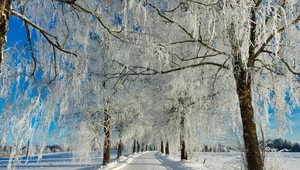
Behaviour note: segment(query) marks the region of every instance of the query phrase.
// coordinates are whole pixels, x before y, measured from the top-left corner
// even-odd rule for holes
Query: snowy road
[[[180,162],[173,161],[168,159],[160,154],[156,152],[147,152],[142,154],[137,157],[131,162],[123,168],[121,169],[124,170],[179,170],[188,169],[192,170],[195,168],[189,168],[185,166]]]

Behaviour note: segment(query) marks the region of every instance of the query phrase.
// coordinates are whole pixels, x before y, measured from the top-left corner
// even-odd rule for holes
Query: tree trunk
[[[3,58],[4,47],[6,43],[6,35],[8,30],[9,16],[9,11],[11,7],[11,4],[12,0],[1,0],[0,3],[0,74],[1,72],[1,66]]]
[[[165,152],[167,156],[168,154],[169,156],[169,144],[167,139],[166,144]]]
[[[146,151],[148,151],[148,145],[146,145]]]
[[[105,136],[104,141],[103,161],[102,165],[107,165],[110,161],[110,127],[109,116],[107,112],[107,110],[105,110],[104,113],[104,132]]]
[[[29,151],[29,147],[30,141],[28,140],[27,150],[26,155],[27,160],[28,159]]]
[[[163,141],[161,141],[161,153],[164,153],[164,148]]]
[[[141,152],[145,151],[144,150],[144,143],[142,143],[141,146]]]
[[[140,149],[140,145],[138,141],[137,142],[137,153],[139,153]]]
[[[244,67],[241,60],[235,63],[234,71],[236,83],[236,87],[239,100],[240,110],[242,120],[243,128],[243,133],[245,152],[247,163],[248,169],[251,170],[262,170],[264,169],[263,162],[262,160],[257,137],[256,126],[254,122],[254,112],[252,104],[251,87],[251,75],[250,71],[249,74],[246,69],[244,69],[245,65]]]
[[[120,137],[118,145],[118,153],[117,158],[120,158],[122,155],[122,148],[123,150],[122,145],[122,141]]]
[[[184,122],[185,118],[184,117],[184,113],[181,113],[180,129],[180,138],[181,154],[181,160],[187,160],[188,158],[187,152],[186,149],[184,133],[185,124]]]
[[[133,152],[131,153],[135,153],[136,151],[136,140],[134,140],[133,148]]]

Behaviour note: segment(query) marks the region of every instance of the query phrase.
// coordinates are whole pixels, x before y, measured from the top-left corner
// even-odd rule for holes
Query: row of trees
[[[300,145],[297,143],[293,143],[289,141],[285,140],[284,140],[281,138],[277,139],[275,139],[268,142],[267,147],[268,147],[279,150],[280,151],[296,152],[300,152]]]
[[[55,144],[53,145],[49,145],[42,147],[38,145],[31,145],[28,151],[28,147],[27,146],[23,146],[21,152],[17,154],[23,155],[21,156],[27,155],[28,157],[28,153],[32,155],[34,154],[38,154],[42,152],[45,153],[51,153],[62,152],[66,152],[71,151],[69,147],[66,145],[59,145]],[[14,151],[14,146],[1,146],[0,149],[0,157],[10,157],[12,153],[13,149]]]
[[[46,138],[46,132],[54,121],[61,130],[61,134],[73,142],[72,147],[82,157],[88,157],[89,150],[98,149],[103,150],[103,165],[108,164],[110,159],[109,151],[115,129],[119,132],[117,136],[119,143],[132,148],[132,139],[148,144],[153,143],[158,147],[162,141],[167,141],[171,153],[180,147],[182,159],[187,159],[187,152],[199,148],[199,143],[206,144],[226,139],[229,133],[241,141],[247,168],[253,170],[264,170],[264,165],[258,142],[268,128],[268,122],[273,110],[277,122],[279,133],[285,133],[289,124],[288,118],[293,108],[299,106],[299,81],[300,69],[298,53],[300,12],[298,8],[299,0],[284,1],[264,0],[205,0],[201,1],[191,0],[144,0],[108,1],[53,0],[49,1],[37,0],[0,1],[0,45],[2,52],[1,96],[5,102],[1,120],[4,144],[9,135],[14,145],[21,146],[26,141],[35,138]],[[9,45],[3,50],[10,15],[23,20],[26,31],[27,41],[25,45]]]

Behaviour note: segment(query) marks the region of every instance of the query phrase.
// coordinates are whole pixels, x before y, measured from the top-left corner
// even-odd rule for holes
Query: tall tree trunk
[[[117,158],[120,158],[122,155],[122,151],[123,147],[122,146],[122,142],[121,137],[120,137],[118,145],[118,153]]]
[[[161,153],[164,153],[164,148],[163,141],[161,141]]]
[[[180,129],[180,138],[181,154],[181,160],[187,160],[188,158],[187,152],[186,150],[184,130],[185,126],[184,119],[185,121],[184,113],[181,113]]]
[[[142,143],[141,146],[141,152],[145,151],[144,150],[144,143]]]
[[[30,141],[28,140],[27,148],[26,157],[28,160],[29,151],[29,147]]]
[[[133,152],[131,153],[135,153],[136,151],[136,140],[134,140],[133,148]]]
[[[240,110],[242,120],[243,128],[243,133],[245,152],[247,163],[248,169],[251,170],[263,170],[264,168],[262,159],[259,147],[256,129],[256,126],[254,122],[254,112],[252,104],[251,87],[251,73],[247,71],[241,60],[238,60],[235,64],[234,70],[236,83],[236,87],[239,100]]]
[[[110,161],[110,142],[111,144],[110,139],[110,127],[109,116],[107,112],[107,110],[105,110],[104,113],[104,132],[105,136],[104,141],[103,161],[102,165],[107,165]]]
[[[1,72],[1,66],[3,58],[4,47],[6,43],[6,35],[8,30],[9,16],[9,11],[11,7],[11,4],[12,0],[1,0],[0,3],[0,74]]]
[[[137,142],[137,153],[139,153],[140,149],[140,145],[138,141]]]
[[[148,145],[146,145],[146,151],[148,151]]]
[[[166,143],[165,154],[168,155],[169,155],[169,144],[167,139]]]
[[[265,158],[266,154],[265,156],[266,152],[266,144],[264,132],[261,122],[260,122],[259,126],[260,128],[262,140],[262,144],[261,148],[262,158],[263,166],[265,163]]]

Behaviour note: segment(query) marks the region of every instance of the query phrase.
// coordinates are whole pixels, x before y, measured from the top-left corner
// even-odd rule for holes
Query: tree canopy
[[[213,143],[220,139],[224,140],[230,134],[241,140],[245,153],[246,166],[250,169],[262,170],[264,165],[259,148],[259,138],[267,136],[263,132],[268,131],[270,117],[275,116],[279,134],[286,133],[290,125],[289,117],[293,108],[299,107],[300,58],[297,57],[299,49],[299,27],[300,13],[298,0],[247,0],[243,1],[237,0],[126,0],[122,1],[78,0],[19,0],[15,1],[5,0],[0,3],[1,12],[0,23],[6,25],[0,29],[1,65],[1,96],[5,103],[1,118],[4,144],[8,136],[12,136],[13,145],[21,147],[29,139],[37,138],[37,132],[48,130],[53,119],[59,127],[64,128],[72,139],[82,135],[89,136],[74,144],[85,143],[86,152],[94,148],[107,148],[110,144],[110,130],[116,127],[120,133],[119,138],[131,145],[133,139],[159,145],[162,139],[182,149],[182,159],[186,159],[187,150],[192,150],[207,142]],[[26,30],[27,40],[26,44],[7,45],[3,51],[9,19],[8,15],[22,19]],[[41,137],[46,138],[45,133],[40,133]]]

